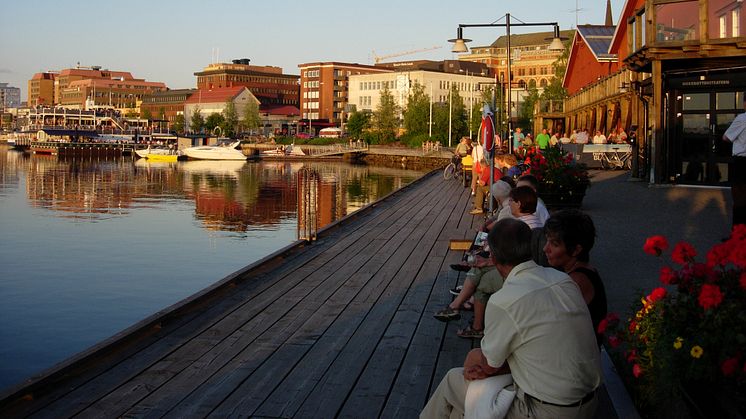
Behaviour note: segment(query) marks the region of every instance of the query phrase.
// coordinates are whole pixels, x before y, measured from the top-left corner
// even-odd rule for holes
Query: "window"
[[[656,31],[656,42],[666,43],[686,41],[699,39],[699,1],[685,1],[681,2],[655,5]]]

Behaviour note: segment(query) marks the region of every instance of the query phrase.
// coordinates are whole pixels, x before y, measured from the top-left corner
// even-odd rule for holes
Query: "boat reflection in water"
[[[13,337],[0,346],[0,389],[12,385],[118,332],[144,318],[199,291],[230,274],[295,241],[298,237],[298,204],[310,202],[298,196],[298,172],[310,168],[315,173],[313,202],[319,229],[422,176],[422,172],[354,165],[338,162],[261,162],[223,161],[150,162],[142,159],[73,159],[23,154],[0,144],[0,265],[4,271],[0,278],[0,317],[4,320],[0,334]]]

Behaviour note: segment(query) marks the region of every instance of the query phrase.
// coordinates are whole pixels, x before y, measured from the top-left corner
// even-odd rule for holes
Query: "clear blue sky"
[[[606,0],[506,0],[501,2],[464,0],[447,2],[422,0],[385,0],[361,2],[334,0],[303,1],[187,0],[138,0],[101,2],[36,0],[5,2],[2,8],[3,22],[0,26],[0,81],[21,88],[22,101],[27,99],[27,82],[35,72],[73,67],[79,62],[84,66],[98,65],[111,70],[130,71],[135,77],[164,82],[170,88],[195,87],[195,73],[210,63],[219,48],[219,59],[224,62],[234,58],[250,58],[252,64],[280,66],[288,74],[299,74],[297,64],[318,61],[372,63],[372,50],[381,55],[437,46],[442,48],[398,59],[454,59],[447,39],[454,38],[458,23],[482,23],[503,22],[506,13],[525,22],[559,21],[562,29],[574,28],[576,20],[581,24],[604,24]],[[473,46],[486,45],[505,33],[503,28],[470,28],[465,30],[465,37],[474,39]],[[623,0],[612,0],[614,23],[618,21]],[[512,28],[514,33],[548,30],[552,27]]]

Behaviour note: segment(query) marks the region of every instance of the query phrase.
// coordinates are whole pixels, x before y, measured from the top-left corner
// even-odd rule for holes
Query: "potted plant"
[[[746,413],[746,226],[737,224],[728,240],[715,246],[707,253],[705,262],[696,262],[696,250],[688,243],[682,242],[675,245],[671,254],[672,265],[667,263],[660,271],[660,280],[663,285],[635,302],[631,316],[623,322],[616,314],[611,314],[599,324],[599,331],[605,335],[606,345],[616,360],[617,367],[628,380],[628,385],[642,412],[648,411],[651,417],[743,417]],[[668,248],[667,240],[660,235],[647,239],[644,248],[646,253],[661,257]]]
[[[577,208],[581,206],[586,190],[590,185],[590,178],[586,165],[575,160],[574,156],[558,147],[549,147],[544,150],[533,147],[524,148],[520,146],[516,154],[523,159],[524,170],[521,174],[531,174],[536,177],[539,182],[538,194],[549,208],[555,209],[572,207]]]

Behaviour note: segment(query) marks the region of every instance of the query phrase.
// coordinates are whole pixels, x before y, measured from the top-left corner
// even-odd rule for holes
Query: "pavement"
[[[703,261],[708,250],[729,235],[731,224],[731,197],[729,188],[658,185],[651,186],[646,182],[631,180],[628,171],[593,171],[592,186],[586,193],[582,209],[593,218],[597,231],[596,243],[591,253],[591,263],[597,267],[605,284],[610,312],[628,313],[630,306],[642,290],[647,295],[654,288],[662,285],[658,280],[658,274],[661,267],[670,262],[670,250],[678,241],[688,241],[699,251],[697,259]],[[655,235],[664,235],[670,244],[669,253],[663,255],[664,260],[645,254],[642,249],[646,238]]]

